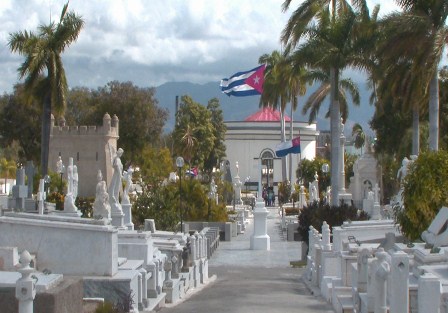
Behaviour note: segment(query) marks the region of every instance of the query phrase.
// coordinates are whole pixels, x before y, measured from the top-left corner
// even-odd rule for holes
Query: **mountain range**
[[[198,84],[187,82],[168,82],[156,87],[156,97],[160,107],[168,109],[169,113],[169,117],[165,126],[165,131],[170,132],[174,127],[175,103],[176,96],[179,96],[179,102],[182,95],[188,95],[195,101],[205,106],[211,98],[218,98],[223,112],[224,121],[240,121],[259,110],[259,96],[237,97],[229,97],[221,92],[218,82],[211,82],[204,84]],[[359,83],[358,86],[361,98],[361,102],[360,106],[354,106],[350,101],[349,106],[349,116],[345,127],[346,135],[350,135],[353,124],[358,122],[369,135],[373,134],[368,124],[374,113],[374,106],[369,104],[370,91],[365,83]],[[328,108],[329,99],[322,106],[317,119],[317,130],[329,130],[329,119],[324,118]],[[317,87],[311,86],[305,96],[299,98],[299,106],[293,115],[293,120],[304,121],[308,121],[308,116],[302,115],[301,110],[303,104],[309,96]],[[285,114],[290,115],[290,107],[288,106]]]

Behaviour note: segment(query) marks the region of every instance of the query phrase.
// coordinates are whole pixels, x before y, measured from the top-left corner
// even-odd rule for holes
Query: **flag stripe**
[[[263,87],[258,85],[254,87],[248,84],[247,80],[258,71],[262,71],[258,73],[262,75],[265,65],[262,65],[248,71],[244,71],[238,72],[233,75],[229,78],[225,78],[221,80],[220,87],[221,85],[221,91],[229,96],[233,95],[234,96],[243,96],[260,95]]]
[[[281,143],[277,145],[275,149],[276,155],[278,157],[283,157],[289,154],[290,153],[294,153],[296,154],[301,153],[300,141],[300,137],[296,137],[291,141],[286,141]]]

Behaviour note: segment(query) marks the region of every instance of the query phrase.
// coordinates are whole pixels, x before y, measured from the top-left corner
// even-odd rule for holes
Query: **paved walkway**
[[[281,229],[279,216],[276,209],[269,208],[267,227],[270,238],[270,251],[250,250],[250,237],[253,232],[253,220],[247,225],[246,232],[235,237],[229,242],[221,242],[219,247],[209,262],[209,273],[212,281],[202,289],[192,295],[184,301],[172,307],[163,308],[160,313],[219,313],[223,312],[248,313],[261,313],[265,312],[274,313],[285,313],[294,312],[309,313],[314,312],[333,313],[331,306],[321,299],[312,295],[300,279],[304,269],[292,268],[289,261],[298,261],[301,254],[299,242],[287,242]]]

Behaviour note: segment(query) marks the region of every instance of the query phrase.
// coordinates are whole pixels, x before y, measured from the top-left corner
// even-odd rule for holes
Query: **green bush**
[[[308,232],[311,225],[321,233],[322,224],[325,220],[330,227],[342,225],[344,221],[351,220],[349,221],[360,220],[368,220],[369,218],[368,214],[363,211],[358,212],[358,209],[353,206],[349,206],[346,204],[342,204],[339,206],[331,206],[322,201],[318,202],[317,201],[302,209],[299,218],[299,223],[298,230],[303,242],[304,240],[308,245]]]
[[[63,210],[64,208],[64,203],[65,195],[61,193],[57,192],[53,192],[47,196],[46,201],[48,202],[55,203],[56,205],[56,210]]]
[[[394,213],[396,222],[399,224],[402,232],[408,239],[413,240],[418,239],[423,231],[427,229],[441,207],[448,205],[448,153],[444,151],[436,152],[424,152],[412,163],[404,180],[404,184],[403,199],[404,209],[395,208]]]
[[[93,217],[93,204],[95,200],[94,197],[77,197],[75,203],[75,204],[77,207],[82,213],[82,217],[85,218],[89,218]]]

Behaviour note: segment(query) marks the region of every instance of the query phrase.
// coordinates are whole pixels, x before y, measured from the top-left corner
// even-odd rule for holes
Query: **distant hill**
[[[219,82],[212,82],[204,84],[197,84],[186,82],[168,82],[156,88],[156,96],[160,106],[169,110],[169,117],[164,130],[170,131],[174,128],[175,98],[177,94],[180,97],[184,95],[189,95],[196,101],[206,106],[209,100],[213,98],[218,98],[223,112],[225,121],[235,121],[244,119],[259,109],[259,96],[241,97],[229,97],[220,92]],[[348,135],[354,123],[360,123],[366,131],[371,132],[368,123],[374,112],[374,107],[368,104],[370,93],[365,84],[359,84],[361,99],[361,104],[358,108],[350,104],[349,113],[349,118],[345,128]],[[325,119],[325,115],[328,109],[328,103],[322,105],[317,122],[317,126],[319,130],[329,130],[329,119]],[[301,115],[301,110],[303,103],[312,92],[313,88],[311,87],[306,95],[300,99],[299,108],[294,114],[294,120],[307,121],[309,117]],[[289,115],[290,110],[288,106],[287,111],[287,115]]]

